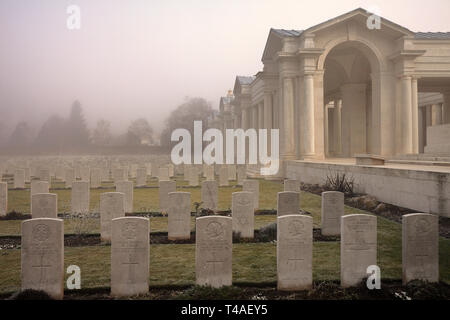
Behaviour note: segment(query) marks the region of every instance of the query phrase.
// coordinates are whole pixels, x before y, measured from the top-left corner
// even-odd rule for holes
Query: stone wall
[[[358,166],[349,164],[316,163],[304,161],[291,161],[287,162],[286,178],[293,179],[297,179],[304,183],[315,184],[324,184],[326,180],[327,175],[333,174],[337,172],[346,174],[354,178],[355,186],[354,192],[368,194],[375,197],[379,201],[422,212],[438,214],[446,217],[450,217],[450,172],[442,172],[424,171],[401,169],[382,167]]]

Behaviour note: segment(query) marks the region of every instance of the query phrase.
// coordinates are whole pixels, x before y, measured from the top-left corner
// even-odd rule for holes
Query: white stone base
[[[325,184],[327,175],[337,172],[344,173],[354,178],[355,186],[355,192],[372,195],[379,201],[407,208],[421,212],[438,214],[450,218],[450,168],[444,167],[387,164],[383,167],[375,166],[357,166],[353,158],[352,162],[348,161],[338,160],[334,163],[326,160],[322,162],[315,161],[313,162],[296,160],[287,162],[286,178],[299,180],[304,183],[315,184]]]

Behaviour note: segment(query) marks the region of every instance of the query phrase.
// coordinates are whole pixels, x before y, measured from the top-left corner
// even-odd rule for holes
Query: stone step
[[[389,160],[385,162],[387,163],[396,164],[404,164],[415,165],[434,166],[441,166],[450,167],[450,162],[442,161],[434,161],[414,160]]]

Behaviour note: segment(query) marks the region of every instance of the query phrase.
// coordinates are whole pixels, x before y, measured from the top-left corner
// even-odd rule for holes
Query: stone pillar
[[[246,130],[248,127],[248,119],[247,115],[248,113],[246,109],[247,108],[242,108],[242,112],[241,125],[242,129]]]
[[[251,128],[255,129],[256,131],[258,128],[258,106],[256,105],[254,106],[253,106],[251,110],[252,110],[252,123]]]
[[[303,153],[302,151],[303,156],[310,156],[314,155],[315,151],[314,119],[314,78],[312,74],[306,74],[304,77],[304,99],[303,108],[300,116],[301,122]]]
[[[334,151],[336,156],[341,155],[342,151],[341,150],[341,117],[342,101],[343,100],[339,99],[334,101],[334,115],[333,119],[334,123],[333,127],[334,131]]]
[[[412,153],[415,154],[419,153],[419,129],[418,110],[418,86],[417,79],[413,77],[412,82]]]
[[[432,122],[431,124],[432,126],[437,125],[441,125],[442,123],[442,105],[440,104],[433,104],[431,107],[431,116]]]
[[[258,127],[259,129],[263,129],[264,127],[264,116],[265,118],[264,109],[264,103],[262,102],[257,106],[258,110]]]
[[[420,153],[424,153],[425,137],[426,133],[426,108],[424,107],[420,107],[418,113],[418,126],[419,130],[418,147],[418,152]]]
[[[400,116],[401,126],[401,149],[400,154],[408,154],[412,153],[413,142],[412,139],[412,80],[411,76],[403,76],[401,79],[401,112]]]
[[[280,145],[281,143],[281,157],[285,159],[291,159],[295,158],[295,149],[294,114],[294,79],[288,77],[283,79],[283,110],[282,114],[283,118],[280,126],[282,131]]]
[[[272,107],[273,109],[272,102],[272,95],[269,93],[265,93],[264,96],[264,128],[268,129],[268,130],[272,129]]]
[[[443,109],[443,124],[450,124],[450,92],[447,92],[443,93],[443,98],[444,102]]]
[[[341,86],[342,102],[342,140],[341,138],[342,146],[342,155],[346,157],[352,157],[356,154],[366,153],[366,86],[365,82],[360,84],[345,84]]]

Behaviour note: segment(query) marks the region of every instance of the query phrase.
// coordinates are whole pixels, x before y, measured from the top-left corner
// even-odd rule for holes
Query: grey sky
[[[261,57],[270,28],[303,29],[359,7],[368,8],[375,5],[380,8],[382,16],[415,31],[450,31],[450,0],[364,1],[342,0],[336,1],[250,0],[161,0],[157,1],[131,0],[127,1],[113,0],[0,0],[0,121],[11,127],[22,118],[37,126],[54,112],[66,117],[73,99],[80,99],[91,127],[100,118],[109,119],[116,130],[124,130],[131,120],[140,117],[146,117],[157,130],[161,129],[164,118],[187,96],[203,96],[217,107],[220,96],[232,87],[236,75],[253,75],[261,69]],[[81,7],[82,30],[69,32],[66,27],[66,9],[71,3]]]

